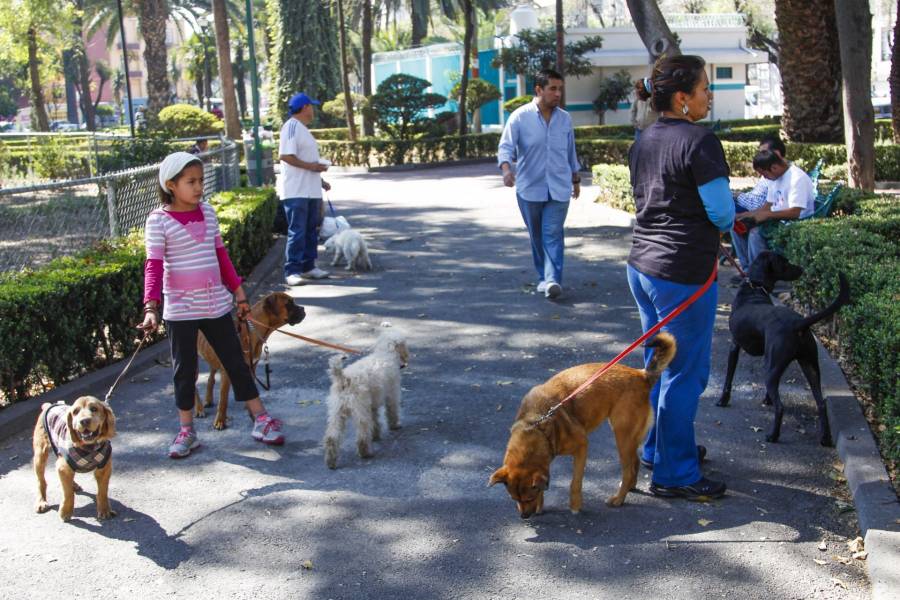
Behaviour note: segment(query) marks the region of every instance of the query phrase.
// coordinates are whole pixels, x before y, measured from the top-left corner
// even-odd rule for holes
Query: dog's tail
[[[662,373],[673,359],[676,353],[677,348],[674,336],[667,332],[663,331],[656,335],[647,345],[647,347],[656,349],[649,363],[645,369],[645,375],[651,386],[654,385]]]
[[[848,281],[844,273],[840,271],[839,276],[839,283],[840,287],[838,296],[828,307],[801,320],[794,328],[797,332],[807,329],[816,323],[829,317],[836,313],[839,309],[850,301],[850,293]]]

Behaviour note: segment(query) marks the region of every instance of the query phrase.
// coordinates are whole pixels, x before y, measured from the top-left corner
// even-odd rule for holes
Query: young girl
[[[197,335],[202,331],[221,361],[231,381],[236,401],[245,402],[254,417],[253,438],[266,444],[283,445],[282,423],[266,412],[244,357],[231,315],[232,295],[237,307],[238,318],[244,320],[251,310],[238,276],[223,245],[214,208],[203,201],[203,163],[195,156],[185,152],[175,152],[163,159],[158,176],[162,207],[150,212],[145,227],[146,260],[145,269],[144,317],[141,329],[150,333],[158,328],[161,293],[165,295],[163,317],[166,321],[171,347],[175,393],[181,428],[169,449],[170,458],[183,458],[200,445],[193,423],[195,384],[198,367]]]

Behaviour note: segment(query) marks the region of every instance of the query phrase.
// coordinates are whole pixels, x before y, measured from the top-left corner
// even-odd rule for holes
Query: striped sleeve
[[[145,247],[147,259],[163,259],[165,254],[166,247],[165,230],[161,215],[152,212],[148,217],[145,227]]]

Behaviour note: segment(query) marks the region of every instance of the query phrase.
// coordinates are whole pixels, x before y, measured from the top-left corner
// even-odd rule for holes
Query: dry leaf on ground
[[[864,542],[862,537],[858,536],[856,538],[848,542],[847,543],[848,547],[851,552],[858,552],[864,550]]]
[[[713,522],[713,521],[702,518],[698,520],[698,524],[704,527],[707,526]]]

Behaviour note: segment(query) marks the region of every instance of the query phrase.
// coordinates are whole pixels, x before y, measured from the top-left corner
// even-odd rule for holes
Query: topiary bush
[[[158,114],[158,131],[162,134],[174,138],[187,138],[220,134],[224,129],[224,123],[214,115],[195,106],[184,104],[176,104],[163,108]]]
[[[380,130],[397,140],[410,140],[428,128],[427,110],[436,108],[446,103],[446,96],[424,91],[432,85],[429,81],[407,74],[399,73],[390,76],[380,83],[375,94],[371,97],[369,105]]]
[[[521,95],[508,100],[503,103],[503,107],[506,112],[511,113],[517,109],[529,103],[533,100],[533,95]]]

